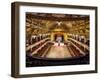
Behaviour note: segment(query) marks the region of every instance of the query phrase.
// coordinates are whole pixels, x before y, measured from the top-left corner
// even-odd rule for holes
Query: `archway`
[[[55,34],[54,37],[54,41],[58,42],[57,41],[59,38],[61,42],[64,42],[64,35],[62,34]]]

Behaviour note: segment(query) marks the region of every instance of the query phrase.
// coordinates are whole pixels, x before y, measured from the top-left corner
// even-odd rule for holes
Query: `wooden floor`
[[[46,58],[67,58],[72,57],[66,45],[62,45],[58,46],[59,45],[53,45],[49,51],[48,52],[46,56]]]

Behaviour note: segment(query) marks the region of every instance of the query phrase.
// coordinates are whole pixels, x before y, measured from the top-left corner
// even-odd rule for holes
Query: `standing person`
[[[62,40],[62,38],[61,37],[57,37],[58,46],[60,46],[60,44]]]

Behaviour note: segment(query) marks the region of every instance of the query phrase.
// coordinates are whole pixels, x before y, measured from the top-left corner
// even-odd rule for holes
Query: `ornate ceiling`
[[[44,13],[46,14],[42,13],[26,13],[26,31],[29,36],[29,34],[31,35],[35,35],[40,34],[49,33],[55,29],[62,29],[67,33],[71,33],[80,35],[84,35],[89,37],[89,16],[87,15],[80,15],[64,14],[52,14]]]

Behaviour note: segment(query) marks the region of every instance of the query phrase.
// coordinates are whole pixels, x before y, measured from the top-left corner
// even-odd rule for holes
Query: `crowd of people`
[[[49,34],[41,34],[37,35],[32,35],[30,38],[26,39],[26,47],[35,43],[49,37]]]
[[[81,36],[73,34],[69,34],[68,37],[76,40],[89,46],[89,38],[84,37],[86,36]]]

